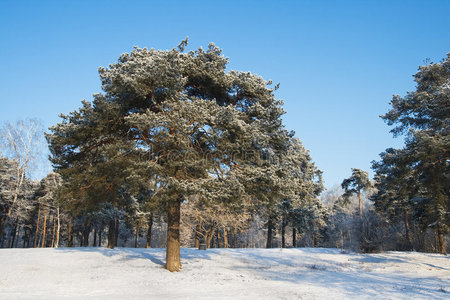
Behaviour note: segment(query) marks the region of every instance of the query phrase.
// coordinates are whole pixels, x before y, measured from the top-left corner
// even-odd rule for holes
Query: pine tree
[[[281,116],[283,112],[281,102],[275,99],[270,83],[255,74],[232,71],[226,72],[227,60],[220,49],[210,43],[207,51],[200,49],[184,54],[185,41],[176,49],[165,51],[135,48],[131,53],[123,54],[115,64],[99,69],[104,94],[95,95],[93,105],[83,101],[83,107],[67,116],[62,116],[63,122],[51,128],[52,133],[48,137],[54,165],[66,184],[62,187],[73,200],[70,205],[73,211],[82,209],[95,210],[102,203],[110,203],[118,207],[126,207],[129,198],[140,194],[136,186],[145,188],[156,176],[157,184],[151,192],[158,195],[147,199],[164,206],[168,217],[168,231],[166,261],[166,268],[171,271],[181,270],[179,251],[180,245],[180,205],[190,195],[200,195],[209,201],[238,202],[247,198],[243,182],[253,180],[243,175],[256,174],[260,177],[270,175],[266,173],[268,161],[261,154],[283,151],[285,137],[289,134],[282,129]]]
[[[450,143],[449,139],[450,127],[449,117],[450,113],[450,54],[447,54],[447,58],[438,63],[432,63],[420,67],[415,76],[416,90],[408,93],[405,97],[394,95],[391,102],[392,108],[388,113],[381,117],[390,125],[397,125],[391,131],[394,135],[407,134],[405,144],[405,150],[409,153],[410,165],[415,175],[419,187],[416,192],[415,199],[417,210],[417,217],[424,226],[435,228],[441,253],[446,254],[444,234],[448,232],[450,209],[449,199],[450,195],[450,184],[448,179],[450,155]]]
[[[358,195],[359,207],[359,216],[361,220],[363,216],[362,195],[362,191],[365,190],[371,189],[372,185],[368,177],[368,173],[360,169],[352,168],[352,176],[346,179],[344,179],[341,185],[345,192],[343,195],[344,200],[348,199],[351,195],[356,194]]]
[[[384,214],[387,219],[395,223],[402,219],[405,229],[405,237],[409,250],[412,250],[413,246],[410,222],[414,209],[414,205],[411,201],[417,192],[418,182],[411,164],[410,154],[404,149],[401,150],[390,148],[380,154],[381,162],[373,162],[372,168],[376,172],[375,177],[375,185],[376,191],[371,198],[375,205],[375,209],[379,212]]]

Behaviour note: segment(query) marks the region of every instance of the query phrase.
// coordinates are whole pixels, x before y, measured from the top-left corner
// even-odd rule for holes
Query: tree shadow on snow
[[[101,254],[105,256],[112,257],[118,255],[122,256],[120,260],[124,261],[128,260],[141,259],[145,259],[149,260],[155,264],[165,267],[165,256],[166,248],[123,248],[117,247],[113,249],[110,249],[102,247],[75,247],[73,248],[56,248],[53,250],[60,252],[72,253],[77,252],[84,252],[97,253]],[[211,254],[213,254],[213,251],[204,251],[196,249],[188,248],[181,248],[180,256],[182,261],[200,259],[202,260],[207,259],[211,259]]]

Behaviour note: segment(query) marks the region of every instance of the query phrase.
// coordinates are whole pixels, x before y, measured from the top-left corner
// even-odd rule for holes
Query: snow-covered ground
[[[298,249],[210,249],[203,251],[192,249],[181,249],[183,271],[172,274],[163,268],[165,249],[146,249],[120,248],[112,250],[103,248],[61,248],[57,249],[0,249],[0,299],[274,299],[377,299],[450,299],[450,257],[434,254],[394,252],[379,254],[342,253],[337,249],[304,248]]]

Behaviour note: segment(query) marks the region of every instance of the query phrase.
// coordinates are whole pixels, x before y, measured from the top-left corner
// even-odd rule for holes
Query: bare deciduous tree
[[[27,119],[25,120],[19,120],[13,123],[9,122],[4,123],[0,132],[0,145],[6,155],[18,162],[17,163],[15,172],[16,178],[16,182],[12,192],[13,197],[8,209],[7,216],[9,217],[17,201],[20,191],[25,179],[26,174],[30,172],[34,162],[38,155],[43,141],[43,136],[42,123],[36,119]]]

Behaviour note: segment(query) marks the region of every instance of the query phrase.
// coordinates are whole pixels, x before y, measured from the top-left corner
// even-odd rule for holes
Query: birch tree
[[[41,149],[42,144],[43,132],[41,122],[35,119],[28,119],[14,122],[5,122],[0,130],[0,149],[3,150],[3,154],[14,160],[14,182],[11,188],[10,199],[8,203],[3,205],[7,207],[4,213],[3,222],[0,223],[0,234],[2,234],[4,229],[4,220],[10,218],[13,210],[17,208],[17,202],[27,176],[30,172]]]

